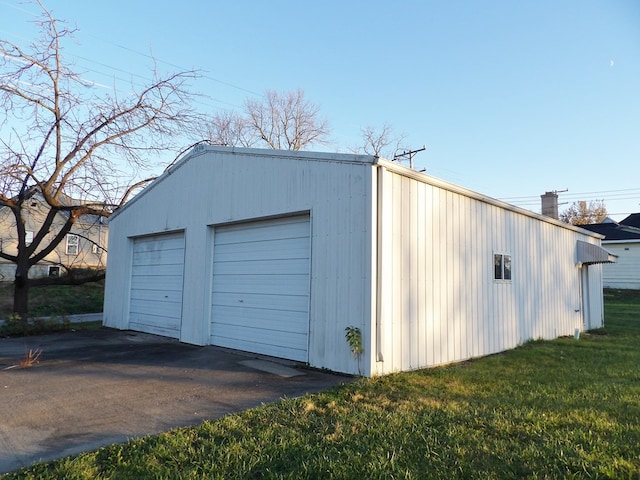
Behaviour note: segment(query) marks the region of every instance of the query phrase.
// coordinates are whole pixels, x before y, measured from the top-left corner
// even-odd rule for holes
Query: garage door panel
[[[225,347],[260,353],[264,353],[268,355],[285,358],[298,361],[307,361],[307,336],[291,334],[271,334],[267,331],[257,332],[250,328],[231,328],[227,329],[223,328],[218,337]]]
[[[133,276],[131,286],[133,290],[150,290],[167,291],[182,292],[182,277],[170,276],[164,276],[138,275],[134,277]]]
[[[306,295],[308,291],[308,278],[304,275],[214,275],[213,286],[215,292],[238,293],[277,294]]]
[[[184,248],[170,248],[172,249],[162,250],[135,251],[133,257],[133,265],[155,265],[178,264],[182,264],[184,257]]]
[[[183,265],[182,263],[170,264],[141,265],[135,265],[135,276],[143,276],[166,277],[173,277],[177,276],[182,277]]]
[[[132,329],[176,338],[180,337],[182,311],[184,256],[184,234],[180,233],[162,234],[134,239],[133,246],[130,298],[129,305],[129,324]]]
[[[215,323],[217,331],[211,333],[217,336],[221,326],[251,327],[256,331],[304,334],[306,335],[307,329],[304,321],[306,318],[306,312],[286,311],[282,310],[274,311],[269,311],[265,314],[265,309],[241,308],[220,306],[215,310],[219,316],[219,320]]]
[[[172,319],[164,319],[154,316],[140,314],[133,316],[130,320],[130,328],[133,330],[174,338],[175,333],[174,332],[180,328],[180,324],[173,321],[168,321]]]
[[[154,300],[132,299],[130,309],[131,315],[140,314],[151,315],[164,318],[164,317],[176,319],[180,317],[182,307],[181,302],[175,302]]]
[[[253,243],[245,243],[241,244],[218,246],[216,243],[215,255],[217,260],[221,262],[228,261],[242,261],[271,260],[304,259],[309,257],[308,244],[308,238],[302,238],[297,242],[292,242],[291,240],[273,241],[266,242],[265,244]]]
[[[133,312],[131,317],[133,321],[137,323],[172,329],[176,329],[180,327],[179,321],[175,317],[171,317],[159,315],[155,315],[141,312],[137,313]]]
[[[253,260],[221,261],[216,264],[216,275],[237,274],[243,275],[264,272],[270,272],[277,271],[283,274],[296,274],[301,271],[304,271],[308,263],[308,258],[285,258],[287,259],[269,260]]]
[[[305,237],[309,237],[308,221],[302,217],[293,217],[290,219],[269,220],[255,223],[251,225],[246,224],[240,224],[233,226],[224,227],[224,230],[220,231],[219,236],[216,240],[216,245],[234,244],[238,243],[238,237],[236,233],[241,230],[242,236],[239,243],[263,242],[271,240],[278,240]]]
[[[288,218],[241,224],[216,228],[214,234],[214,257],[212,295],[211,342],[216,345],[307,362],[308,356],[310,258],[310,224],[308,215]]]
[[[305,295],[273,295],[249,293],[232,293],[218,292],[216,295],[216,300],[215,307],[220,306],[237,307],[242,306],[245,308],[267,308],[273,310],[296,311],[306,313],[308,308],[308,297]]]
[[[131,301],[138,300],[144,300],[158,302],[168,302],[181,304],[182,300],[182,291],[156,290],[147,290],[137,289],[134,291],[132,291],[131,297]]]

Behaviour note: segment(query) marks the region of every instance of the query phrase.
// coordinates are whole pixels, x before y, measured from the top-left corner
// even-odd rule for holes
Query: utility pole
[[[403,157],[408,157],[410,166],[411,170],[412,168],[413,170],[414,166],[413,158],[415,154],[420,152],[426,150],[426,146],[424,146],[420,149],[408,151],[404,151],[401,153],[395,154],[392,160],[395,161],[399,161]]]

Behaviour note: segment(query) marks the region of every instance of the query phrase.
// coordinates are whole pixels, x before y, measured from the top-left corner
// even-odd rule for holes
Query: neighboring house
[[[450,363],[506,350],[534,339],[573,335],[575,331],[600,327],[603,323],[602,264],[614,260],[600,245],[601,236],[485,196],[374,156],[198,146],[109,219],[110,247],[105,296],[104,323],[108,327],[137,330],[172,337],[194,345],[213,345],[298,361],[329,370],[371,376]],[[358,359],[353,356],[344,336],[347,326],[360,329],[364,351]]]
[[[92,215],[85,215],[75,223],[71,231],[61,243],[42,261],[30,268],[29,278],[35,278],[47,276],[57,276],[64,273],[64,267],[85,268],[106,268],[106,249],[108,237],[108,228],[101,217]],[[24,215],[27,241],[28,243],[38,231],[50,209],[40,194],[34,194],[25,204],[28,212]],[[15,218],[8,207],[0,207],[0,248],[4,253],[15,254],[17,250],[17,244]],[[15,264],[7,260],[0,258],[0,282],[14,281]],[[66,212],[59,212],[53,224],[51,231],[41,245],[46,246],[66,220]]]
[[[603,266],[603,285],[609,288],[640,289],[640,229],[631,225],[635,223],[640,223],[640,214],[633,214],[618,223],[613,222],[583,225],[581,227],[600,234],[604,236],[602,244],[608,251],[617,256],[617,263]]]
[[[631,214],[627,217],[619,222],[622,225],[640,228],[640,213],[633,213],[635,214]]]

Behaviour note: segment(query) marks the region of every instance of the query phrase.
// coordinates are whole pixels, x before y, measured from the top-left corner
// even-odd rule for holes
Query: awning
[[[600,246],[579,240],[577,242],[577,262],[580,264],[587,264],[616,263],[617,256],[609,252]]]

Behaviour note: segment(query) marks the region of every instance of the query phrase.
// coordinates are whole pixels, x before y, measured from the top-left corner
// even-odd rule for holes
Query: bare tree
[[[320,117],[319,106],[306,100],[302,89],[291,92],[279,93],[274,90],[267,90],[261,100],[246,99],[243,114],[225,112],[215,115],[207,125],[203,134],[210,143],[222,145],[252,147],[267,147],[272,149],[301,150],[316,144],[325,144],[330,130],[327,120]]]
[[[204,122],[201,131],[201,136],[206,139],[210,143],[215,145],[251,147],[255,146],[258,142],[255,132],[251,127],[246,118],[234,111],[224,111],[215,115],[208,121]]]
[[[154,178],[143,175],[153,154],[172,147],[171,139],[175,133],[185,134],[195,116],[189,105],[191,98],[185,83],[196,76],[195,72],[187,71],[160,77],[154,70],[151,84],[141,88],[132,87],[132,92],[124,97],[105,89],[98,92],[77,72],[71,69],[63,57],[62,43],[75,33],[53,17],[41,2],[36,0],[43,13],[38,23],[41,37],[25,48],[6,40],[0,40],[0,126],[3,132],[0,144],[0,207],[9,209],[14,218],[16,250],[2,249],[0,257],[15,263],[14,296],[14,311],[27,321],[29,287],[49,281],[29,278],[30,268],[50,255],[76,224],[89,216],[108,217],[135,192]],[[25,221],[29,202],[36,195],[41,197],[47,206],[40,228],[26,237]],[[121,166],[113,159],[121,159]]]
[[[607,210],[602,200],[595,200],[588,203],[585,201],[581,201],[575,202],[563,212],[560,215],[560,220],[566,223],[577,225],[582,225],[602,222],[607,216]]]
[[[381,130],[377,130],[374,126],[367,126],[361,129],[363,144],[351,150],[355,153],[363,153],[370,155],[392,159],[401,150],[407,148],[402,145],[406,137],[402,134],[395,134],[392,126],[385,122]]]

